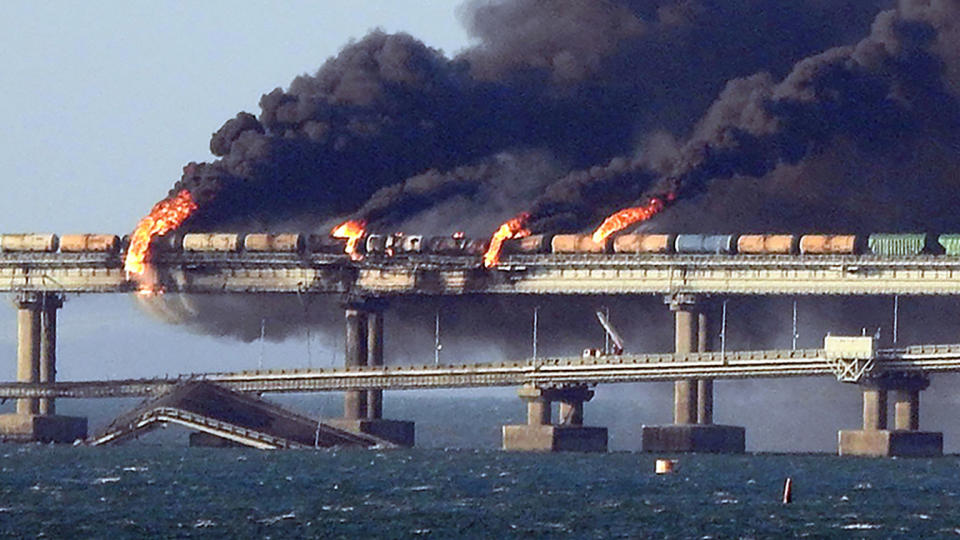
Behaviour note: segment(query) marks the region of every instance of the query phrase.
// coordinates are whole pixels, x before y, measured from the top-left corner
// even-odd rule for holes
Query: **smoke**
[[[372,231],[442,234],[458,231],[485,237],[505,218],[529,210],[535,232],[590,231],[608,214],[663,188],[664,177],[679,183],[682,199],[646,227],[675,231],[817,231],[934,230],[956,226],[958,93],[960,74],[956,1],[902,2],[893,9],[888,1],[688,0],[598,1],[472,0],[457,11],[474,42],[453,59],[407,35],[376,31],[348,44],[313,73],[262,95],[259,114],[240,112],[214,133],[210,145],[214,161],[188,164],[172,191],[189,190],[201,207],[183,226],[188,230],[328,231],[332,224],[348,217],[366,218]],[[315,314],[294,297],[267,302],[203,298],[182,302],[162,298],[165,312],[198,331],[256,340],[261,319],[276,319],[270,338],[306,331],[341,333],[339,317]],[[474,331],[512,311],[516,299],[479,308]],[[438,306],[397,307],[414,320]],[[490,325],[499,342],[506,338],[499,325]]]

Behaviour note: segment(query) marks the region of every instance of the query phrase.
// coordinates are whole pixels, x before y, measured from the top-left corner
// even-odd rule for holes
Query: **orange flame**
[[[334,238],[345,238],[347,240],[344,252],[350,256],[352,260],[360,260],[363,256],[357,252],[357,245],[365,233],[366,221],[362,220],[349,220],[337,226],[330,232],[330,236]]]
[[[163,235],[177,228],[198,208],[189,191],[183,189],[176,196],[165,199],[159,202],[153,207],[148,215],[141,219],[132,235],[124,266],[126,272],[138,276],[142,276],[146,268],[145,262],[149,254],[150,243],[154,237]]]
[[[502,244],[505,240],[516,238],[522,238],[530,235],[531,231],[526,228],[526,223],[530,217],[529,213],[524,212],[502,224],[499,229],[495,232],[491,239],[489,248],[484,255],[484,266],[488,268],[495,266],[499,263]]]
[[[623,209],[606,218],[593,234],[592,238],[594,242],[599,243],[603,242],[611,235],[633,224],[645,221],[662,211],[666,207],[668,203],[674,200],[675,194],[671,192],[662,197],[652,197],[647,204],[643,206]]]

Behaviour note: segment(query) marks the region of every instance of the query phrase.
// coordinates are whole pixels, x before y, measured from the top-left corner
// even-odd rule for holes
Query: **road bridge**
[[[730,355],[710,356],[714,305],[706,299],[737,295],[960,295],[960,257],[933,255],[898,257],[870,255],[817,256],[789,255],[653,255],[579,254],[507,255],[495,269],[485,269],[478,258],[419,254],[354,261],[339,254],[229,253],[156,253],[151,270],[158,288],[173,294],[285,294],[328,295],[343,303],[345,316],[345,369],[277,374],[208,374],[209,380],[241,391],[262,392],[344,391],[344,422],[362,432],[390,422],[382,419],[382,389],[507,385],[521,386],[520,397],[528,403],[528,426],[504,431],[504,447],[527,449],[605,449],[606,433],[582,426],[583,404],[594,394],[583,389],[599,383],[658,380],[675,380],[673,425],[644,427],[644,449],[659,451],[744,451],[743,428],[713,425],[713,378],[843,375],[868,388],[873,380],[888,381],[863,393],[873,410],[886,410],[886,391],[913,393],[896,404],[914,412],[928,373],[956,368],[950,350],[945,358],[900,356],[859,358],[841,366],[821,350],[765,352],[756,357]],[[416,368],[383,367],[383,301],[398,297],[490,295],[651,295],[661,295],[675,316],[675,357],[639,355],[610,359],[553,359],[502,364]],[[64,293],[129,293],[139,288],[122,269],[122,253],[1,253],[0,258],[0,291],[18,293],[18,383],[2,385],[2,395],[18,399],[17,415],[0,415],[0,433],[18,433],[29,439],[42,431],[37,422],[67,422],[53,432],[73,433],[80,430],[79,420],[55,415],[53,397],[89,395],[141,395],[168,389],[178,381],[167,380],[55,383],[56,317]],[[879,443],[846,443],[846,448],[858,453],[911,454],[931,453],[931,439],[908,443],[896,432]],[[563,430],[550,420],[548,403],[561,402]],[[862,377],[872,369],[901,373],[901,379]],[[904,421],[905,431],[917,432],[917,422]],[[865,417],[865,423],[884,433],[889,432]]]
[[[237,392],[264,393],[301,393],[374,389],[401,390],[533,385],[546,387],[593,386],[600,384],[666,381],[689,378],[734,379],[831,376],[843,382],[858,383],[893,377],[923,376],[931,373],[960,371],[960,344],[946,345],[924,345],[871,351],[866,347],[852,359],[847,352],[825,349],[775,350],[670,354],[633,354],[614,356],[541,358],[510,362],[451,365],[385,366],[357,366],[338,368],[263,370],[187,374],[176,377],[119,380],[65,381],[46,384],[14,382],[0,383],[0,399],[47,398],[100,398],[159,396],[186,382],[210,382]]]

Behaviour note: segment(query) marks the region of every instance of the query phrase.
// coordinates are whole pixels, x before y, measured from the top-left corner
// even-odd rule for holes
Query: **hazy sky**
[[[0,232],[45,231],[127,233],[180,176],[183,164],[210,159],[209,136],[241,109],[257,114],[260,96],[304,73],[312,73],[352,38],[359,38],[374,28],[408,32],[451,55],[468,44],[453,2],[417,0],[319,0],[311,2],[221,1],[3,2],[0,11],[5,30],[0,36],[0,83],[3,89],[0,113],[7,127],[0,134],[0,168],[3,172],[4,195],[0,198]],[[147,317],[125,296],[71,296],[61,315],[58,370],[61,379],[140,376],[193,370],[240,369],[258,365],[262,347],[192,334]],[[13,308],[0,308],[0,357],[0,378],[15,378],[16,322]],[[306,365],[308,361],[305,339],[264,346],[265,366]],[[340,343],[323,343],[314,336],[309,359],[315,365],[331,363],[340,352]]]

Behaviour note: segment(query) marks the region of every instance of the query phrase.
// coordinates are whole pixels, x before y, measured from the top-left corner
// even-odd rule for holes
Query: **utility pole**
[[[442,347],[440,339],[440,313],[439,309],[436,311],[435,324],[435,365],[439,365],[439,360],[440,352]]]
[[[893,344],[897,344],[898,340],[898,323],[899,301],[899,296],[895,294],[894,298],[893,315],[893,321],[892,336]]]
[[[720,335],[721,341],[721,353],[725,353],[726,338],[727,304],[727,299],[724,299],[722,306],[721,329]]]
[[[263,370],[263,365],[265,350],[265,323],[266,319],[262,317],[261,321],[260,336],[260,351],[258,365],[258,370]]]
[[[793,304],[793,313],[792,318],[793,322],[792,339],[792,350],[797,350],[797,343],[799,335],[798,330],[798,312],[797,301],[798,300],[794,299]]]
[[[538,315],[540,306],[535,306],[533,313],[532,343],[533,353],[533,358],[536,359],[538,355]]]

